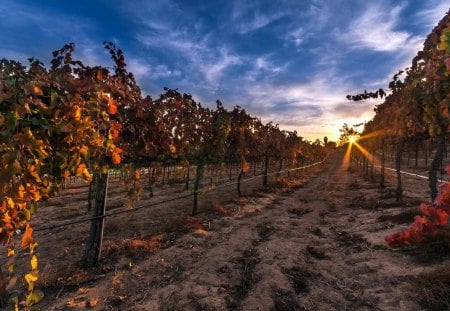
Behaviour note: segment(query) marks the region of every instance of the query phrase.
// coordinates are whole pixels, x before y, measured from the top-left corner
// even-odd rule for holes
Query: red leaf
[[[436,217],[434,221],[435,224],[438,225],[443,225],[447,224],[448,219],[448,215],[445,211],[441,209],[437,209],[436,212]]]

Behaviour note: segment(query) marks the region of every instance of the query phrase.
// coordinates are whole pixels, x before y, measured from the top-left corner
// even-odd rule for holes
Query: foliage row
[[[416,216],[414,223],[410,228],[402,232],[386,237],[386,242],[391,246],[398,246],[421,242],[425,238],[436,234],[438,226],[446,224],[450,210],[450,187],[444,186],[439,196],[436,189],[437,179],[436,175],[441,165],[444,152],[444,144],[449,130],[450,118],[450,10],[427,37],[422,50],[413,58],[411,66],[395,74],[389,85],[389,91],[383,103],[375,107],[375,116],[365,126],[361,138],[361,143],[366,149],[374,151],[387,144],[395,145],[397,149],[397,160],[401,162],[401,151],[404,142],[412,142],[416,144],[430,140],[436,142],[436,153],[430,169],[430,175],[431,203],[425,203],[421,205],[421,215]],[[373,97],[381,97],[385,96],[384,92],[377,91],[358,95],[349,95],[347,99],[356,100]]]
[[[218,100],[216,109],[204,107],[190,96],[168,88],[156,99],[143,95],[132,74],[127,71],[123,52],[110,43],[104,43],[114,62],[114,67],[88,66],[73,58],[74,44],[68,44],[54,53],[50,68],[46,68],[40,61],[31,58],[28,68],[16,61],[2,59],[0,64],[0,242],[8,246],[8,256],[7,269],[13,273],[16,253],[13,237],[16,230],[26,228],[20,246],[30,250],[31,272],[24,277],[28,284],[28,305],[40,298],[33,289],[38,273],[37,259],[34,252],[37,245],[32,236],[32,228],[29,223],[39,201],[56,195],[64,178],[71,176],[81,176],[89,183],[95,174],[105,174],[111,166],[124,165],[132,170],[137,168],[137,163],[148,165],[153,162],[172,161],[187,164],[221,163],[225,158],[240,161],[244,172],[248,167],[247,162],[272,157],[294,161],[316,158],[323,153],[321,145],[304,141],[294,132],[283,131],[273,123],[264,124],[237,105],[230,112]]]

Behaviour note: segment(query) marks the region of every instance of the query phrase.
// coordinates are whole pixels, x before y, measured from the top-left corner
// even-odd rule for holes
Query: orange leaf
[[[38,86],[34,86],[33,90],[36,95],[43,95],[43,93],[42,89]]]
[[[242,172],[246,173],[249,169],[249,165],[248,162],[243,159],[242,162]]]
[[[83,174],[83,170],[86,168],[85,164],[79,164],[76,170],[76,176],[81,176]]]
[[[97,79],[101,81],[102,79],[103,81],[103,72],[102,70],[98,70],[96,76]]]
[[[108,105],[107,112],[112,115],[116,114],[117,112],[117,102],[113,99],[109,99],[108,101]]]
[[[119,135],[119,131],[114,128],[110,128],[110,131],[111,139],[115,140],[117,139]]]
[[[81,108],[79,106],[75,105],[73,108],[73,116],[76,121],[80,121],[81,119]]]
[[[25,189],[23,185],[21,185],[23,184],[19,185],[18,192],[18,197],[20,198],[24,198],[25,194]]]
[[[115,153],[112,156],[112,162],[117,165],[118,164],[120,164],[121,160],[121,158],[119,154]]]
[[[69,170],[65,170],[63,173],[63,177],[66,178],[68,178],[70,175],[70,171]]]
[[[31,226],[32,225],[27,224],[26,227],[25,232],[22,238],[21,245],[22,248],[24,248],[31,244],[34,241],[32,236],[33,230]]]

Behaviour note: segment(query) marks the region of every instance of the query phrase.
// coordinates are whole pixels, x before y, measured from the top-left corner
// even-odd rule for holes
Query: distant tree
[[[344,123],[342,128],[338,130],[342,133],[341,134],[338,141],[338,145],[341,146],[347,143],[349,138],[352,136],[358,136],[359,134],[353,127],[349,127],[347,123]]]

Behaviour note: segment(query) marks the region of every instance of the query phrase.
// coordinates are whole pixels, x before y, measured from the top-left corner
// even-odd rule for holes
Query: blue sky
[[[190,93],[205,106],[214,106],[217,98],[230,108],[238,104],[265,122],[272,121],[280,124],[281,129],[297,130],[299,135],[311,140],[326,136],[336,141],[343,123],[354,124],[372,118],[375,101],[354,103],[346,100],[345,95],[387,86],[391,77],[396,71],[409,65],[413,56],[421,48],[425,38],[450,7],[450,0],[414,0],[406,1],[384,0],[284,0],[256,1],[232,0],[210,1],[115,0],[65,1],[0,0],[0,32],[2,39],[0,46],[0,58],[19,60],[26,64],[27,57],[35,57],[48,64],[52,51],[61,48],[65,43],[73,42],[77,45],[75,57],[90,65],[111,65],[108,53],[103,49],[102,41],[111,41],[124,50],[129,71],[133,72],[144,93],[155,97],[163,91],[163,87],[177,88],[182,92]]]

